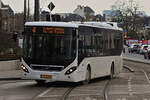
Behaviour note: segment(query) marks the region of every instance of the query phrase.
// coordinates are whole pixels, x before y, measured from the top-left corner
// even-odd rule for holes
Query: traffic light
[[[144,35],[143,37],[142,35],[141,40],[145,40]]]

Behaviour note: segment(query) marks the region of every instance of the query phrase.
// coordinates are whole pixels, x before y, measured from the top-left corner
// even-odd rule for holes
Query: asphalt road
[[[146,64],[137,63],[128,61],[124,61],[124,64],[128,66],[133,69],[134,69],[134,72],[131,72],[125,69],[122,72],[119,77],[113,80],[110,86],[109,93],[109,100],[150,100],[150,83],[149,79],[150,75],[149,72],[150,74],[150,65]]]
[[[35,85],[37,84],[33,81],[27,81],[23,80],[17,81],[19,80],[15,81],[16,80],[10,81],[11,80],[7,81],[0,81],[0,100],[31,100],[40,93],[44,91],[47,87],[39,87]]]

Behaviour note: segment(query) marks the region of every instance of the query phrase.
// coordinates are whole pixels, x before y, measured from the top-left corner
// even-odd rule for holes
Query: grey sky
[[[41,3],[40,6],[43,10],[44,9],[48,10],[47,7],[48,3],[53,2],[55,5],[56,6],[52,13],[72,13],[73,11],[77,6],[78,5],[86,5],[91,7],[96,13],[96,14],[101,13],[101,15],[103,10],[111,9],[111,5],[113,5],[116,0],[40,0]],[[16,12],[23,12],[23,4],[24,0],[2,0],[5,4],[9,4],[13,9]],[[139,4],[143,11],[145,11],[149,16],[150,14],[150,0],[136,0]],[[32,13],[33,11],[33,3],[34,5],[33,1],[35,0],[30,0],[30,2]]]

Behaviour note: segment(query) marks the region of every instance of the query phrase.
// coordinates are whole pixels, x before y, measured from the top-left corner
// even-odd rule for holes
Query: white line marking
[[[131,82],[130,78],[128,81],[129,82]]]
[[[48,89],[37,96],[38,97],[42,97],[52,89],[53,88],[50,88]]]
[[[143,74],[144,73],[148,83],[150,84],[150,81],[148,77],[146,72],[142,69]]]
[[[131,96],[133,96],[133,93],[131,92],[128,94]]]
[[[149,100],[145,98],[144,98],[143,100]]]
[[[133,89],[129,89],[129,92],[133,91],[131,90]]]
[[[132,77],[129,77],[129,80],[132,80]]]
[[[101,94],[98,93],[96,94],[75,94],[69,95],[74,97],[87,96],[85,97],[90,96],[99,96]],[[61,97],[63,95],[44,95],[41,97],[39,98],[46,98],[55,97],[59,97],[60,96]]]
[[[122,98],[122,100],[126,100],[126,98]]]
[[[117,100],[121,100],[119,97]]]

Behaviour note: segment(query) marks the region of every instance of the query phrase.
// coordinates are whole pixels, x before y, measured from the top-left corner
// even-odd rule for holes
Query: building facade
[[[90,16],[94,16],[95,14],[94,10],[93,10],[89,7],[88,6],[84,6],[78,5],[76,9],[73,11],[75,15],[76,14],[77,14],[81,16],[82,17],[86,18]]]
[[[2,0],[1,3],[1,30],[6,32],[10,32],[13,31],[14,25],[11,23],[14,23],[14,12],[10,6],[8,5],[3,4]]]
[[[118,15],[119,17],[120,11],[118,10],[104,10],[103,13],[104,18],[105,16],[105,21],[109,21],[108,22],[112,21],[112,19],[117,17]]]

